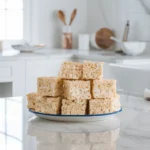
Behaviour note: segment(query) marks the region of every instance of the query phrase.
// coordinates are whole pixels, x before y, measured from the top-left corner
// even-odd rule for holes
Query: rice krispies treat
[[[36,104],[35,107],[36,105],[35,110],[36,112],[40,112],[48,114],[60,114],[61,104],[61,97],[54,98],[50,97],[41,97],[42,100],[40,101],[41,100],[37,100]]]
[[[30,109],[36,110],[35,109],[35,105],[37,93],[33,93],[35,92],[27,94],[27,99],[28,103],[27,107]]]
[[[105,63],[99,62],[94,62],[88,61],[84,61],[83,66],[83,79],[102,79],[103,75],[103,64]]]
[[[115,96],[116,94],[116,80],[93,80],[92,87],[92,94],[95,99],[98,98],[110,98]]]
[[[81,79],[82,77],[82,71],[83,65],[81,63],[73,62],[67,62],[67,61],[63,63],[60,70],[59,75],[60,78],[65,79],[72,79],[76,80],[77,79]]]
[[[70,100],[64,99],[62,100],[61,113],[63,115],[85,115],[86,113],[87,104],[87,100]]]
[[[64,80],[63,83],[63,96],[69,100],[73,100],[80,99],[80,100],[87,99],[91,99],[91,90],[90,92],[91,88],[90,81],[86,81],[76,80],[73,81],[69,80]]]
[[[118,95],[117,95],[113,98],[107,98],[95,99],[89,100],[89,114],[102,114],[109,113],[117,111],[119,111],[121,106],[119,98],[121,97]]]
[[[62,79],[57,77],[40,77],[37,79],[38,93],[39,95],[44,96],[48,96],[57,97],[62,95]]]

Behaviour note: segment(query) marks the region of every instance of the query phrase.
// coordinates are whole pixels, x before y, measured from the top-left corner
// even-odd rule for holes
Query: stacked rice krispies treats
[[[82,78],[82,69],[83,65],[80,63],[74,62],[70,62],[68,61],[67,63],[67,61],[63,63],[60,70],[59,75],[60,78],[65,79],[72,79],[77,80]]]
[[[27,94],[27,98],[28,102],[27,108],[35,110],[36,98],[37,94],[35,92]]]
[[[119,111],[121,106],[120,103],[120,99],[119,101],[120,96],[118,95],[114,96],[116,97],[109,98],[93,99],[92,98],[89,102],[89,114],[100,114],[111,113],[117,111]]]
[[[90,81],[73,80],[64,80],[63,83],[63,96],[69,100],[82,100],[91,99],[91,94],[90,89],[91,91],[91,85]]]
[[[92,94],[94,99],[101,98],[111,98],[115,97],[116,93],[116,80],[108,80],[102,79],[104,80],[93,80],[92,87]]]
[[[32,101],[32,96],[27,95],[28,101],[28,108],[33,109],[38,112],[41,112],[49,114],[60,114],[60,107],[61,109],[61,113],[65,115],[83,115],[87,114],[87,105],[90,104],[88,110],[90,114],[96,114],[107,113],[119,110],[120,108],[120,101],[114,100],[117,96],[116,95],[116,80],[106,80],[102,79],[103,75],[103,63],[99,62],[95,62],[85,61],[83,64],[74,62],[64,62],[59,73],[59,77],[39,77],[37,80],[37,93],[31,94],[35,96]],[[63,100],[61,100],[62,98],[63,96]]]
[[[51,97],[47,97],[37,96],[36,102],[35,109],[36,112],[40,112],[48,114],[60,114],[61,102],[61,97],[55,97],[57,98]]]
[[[38,94],[42,96],[46,96],[57,97],[62,95],[62,79],[57,77],[39,77],[37,80],[37,85],[38,89],[37,90]]]
[[[86,114],[87,104],[87,100],[78,100],[80,99],[72,100],[62,99],[61,114],[66,115],[84,115]]]
[[[102,79],[103,75],[103,64],[105,63],[99,62],[94,62],[88,61],[84,61],[83,66],[83,79],[92,79],[93,80],[98,79]]]

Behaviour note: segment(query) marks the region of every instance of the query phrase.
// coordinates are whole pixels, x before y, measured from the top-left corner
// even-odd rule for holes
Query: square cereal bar
[[[63,93],[64,91],[63,95],[64,94],[63,96],[68,99],[71,100],[81,99],[79,100],[87,99],[91,99],[91,94],[90,90],[91,88],[90,81],[86,81],[76,80],[73,81],[65,80],[63,82]]]
[[[62,92],[62,80],[60,78],[56,77],[39,77],[37,80],[37,84],[38,88],[37,86],[38,90],[38,94],[42,96],[49,96],[56,97],[61,96]]]
[[[119,101],[120,96],[118,95],[117,95],[113,98],[105,98],[97,99],[93,99],[89,101],[89,114],[102,114],[109,113],[117,111],[119,111],[121,106],[120,103],[120,99]]]
[[[116,94],[116,80],[94,80],[92,86],[92,93],[94,98],[110,98],[115,96]]]
[[[27,107],[30,109],[31,109],[35,110],[35,106],[36,98],[37,94],[33,92],[34,93],[31,93],[27,94],[27,99],[28,103]]]
[[[100,62],[96,62],[84,61],[83,66],[83,79],[102,79],[103,75],[103,64],[105,63]]]
[[[87,104],[87,100],[71,100],[63,99],[62,101],[61,114],[64,115],[85,115],[86,113]]]
[[[36,112],[40,112],[48,114],[60,114],[61,104],[61,98],[59,97],[55,98],[49,97],[41,97],[41,100],[39,95],[36,105],[35,110]]]
[[[59,74],[59,77],[63,79],[81,79],[82,77],[82,67],[83,67],[81,63],[73,62],[64,62],[61,67]]]

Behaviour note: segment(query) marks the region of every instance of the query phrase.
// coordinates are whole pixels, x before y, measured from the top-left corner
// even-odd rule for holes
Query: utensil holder
[[[72,43],[73,45],[72,40],[72,33],[71,26],[64,26],[63,28],[62,41],[62,48],[65,49],[72,49]]]

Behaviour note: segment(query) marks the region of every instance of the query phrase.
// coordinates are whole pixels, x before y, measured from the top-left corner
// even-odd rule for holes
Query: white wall
[[[99,28],[104,27],[108,27],[114,30],[117,36],[121,39],[122,39],[124,28],[127,20],[131,20],[130,21],[131,26],[129,36],[129,40],[135,40],[150,41],[150,15],[147,14],[142,6],[141,4],[140,6],[139,0],[88,0],[88,29],[89,33],[92,33],[98,30]],[[150,0],[141,0],[144,1],[147,7],[149,7],[149,12],[150,10]]]
[[[32,23],[32,30],[31,28],[32,34],[32,42],[35,43],[44,43],[48,46],[54,48],[60,48],[61,46],[61,36],[62,24],[57,17],[57,10],[60,9],[64,10],[67,16],[67,20],[68,20],[73,9],[76,8],[78,9],[78,13],[76,18],[73,24],[72,29],[75,34],[87,32],[87,0],[32,0],[32,19],[31,17]],[[75,38],[74,40],[74,44],[75,46],[77,41]],[[78,36],[73,35],[76,37]]]
[[[31,22],[32,26],[31,30],[32,40],[31,42],[36,43],[44,43],[50,47],[55,48],[61,48],[61,36],[62,24],[57,17],[56,11],[59,9],[63,9],[66,13],[67,17],[67,21],[69,19],[71,12],[74,8],[78,8],[78,14],[76,19],[73,25],[73,30],[75,39],[74,40],[74,47],[77,48],[77,34],[86,32],[93,33],[102,27],[106,27],[110,28],[115,31],[118,38],[122,39],[124,28],[127,20],[130,20],[131,26],[129,37],[129,40],[135,40],[150,41],[150,15],[148,15],[140,4],[138,0],[32,0],[32,11]],[[150,0],[143,0],[147,6],[150,6]]]

